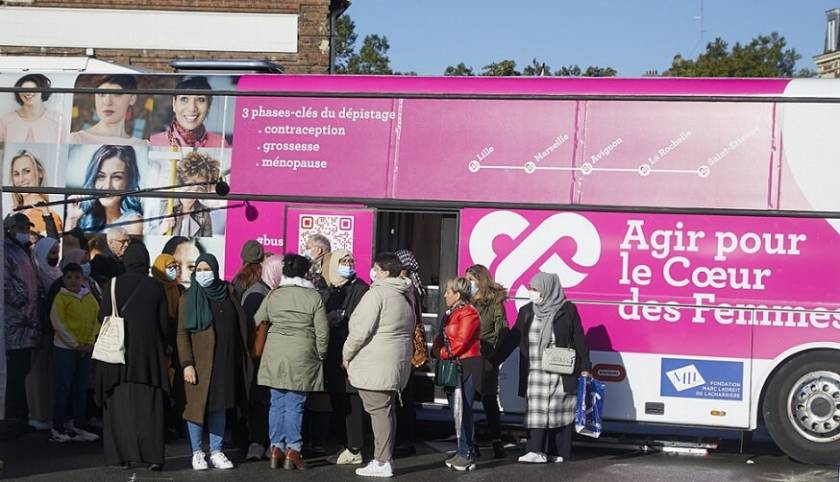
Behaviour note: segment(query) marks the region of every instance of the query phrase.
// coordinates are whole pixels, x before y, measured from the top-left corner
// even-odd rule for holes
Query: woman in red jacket
[[[452,409],[458,443],[457,453],[445,462],[446,466],[457,471],[473,470],[475,466],[473,450],[474,444],[474,425],[472,408],[476,392],[481,393],[484,367],[480,345],[480,320],[478,312],[471,304],[470,283],[466,278],[456,278],[447,283],[444,299],[449,308],[445,314],[441,324],[442,328],[433,345],[433,354],[442,360],[458,359],[461,369],[460,385],[448,392],[449,404]]]

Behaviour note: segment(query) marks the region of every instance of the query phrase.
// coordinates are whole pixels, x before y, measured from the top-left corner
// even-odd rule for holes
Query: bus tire
[[[804,353],[784,363],[769,381],[763,405],[763,416],[769,433],[781,450],[797,461],[810,464],[838,464],[840,460],[840,351],[819,350]]]

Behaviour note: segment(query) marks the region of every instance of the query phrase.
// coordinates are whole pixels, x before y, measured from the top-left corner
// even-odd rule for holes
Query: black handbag
[[[460,360],[456,359],[452,360],[442,360],[438,359],[435,368],[435,376],[434,383],[438,386],[448,388],[454,388],[460,386],[461,380],[461,365]],[[441,331],[441,335],[443,339],[445,348],[451,355],[451,350],[445,332],[445,324]]]

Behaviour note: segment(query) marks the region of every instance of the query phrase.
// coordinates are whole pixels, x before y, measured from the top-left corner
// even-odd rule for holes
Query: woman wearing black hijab
[[[247,400],[247,392],[250,387],[251,360],[248,354],[247,344],[249,329],[245,313],[231,285],[220,278],[218,261],[211,253],[199,255],[195,262],[195,270],[191,276],[190,287],[181,298],[177,336],[178,354],[183,370],[184,381],[185,407],[183,416],[186,421],[193,453],[192,464],[194,470],[205,470],[209,468],[202,446],[205,431],[209,432],[210,466],[219,469],[233,469],[233,465],[222,451],[227,409],[235,408]]]
[[[103,439],[106,464],[124,466],[134,463],[150,464],[152,469],[158,469],[164,464],[164,432],[165,402],[168,398],[169,385],[165,365],[165,336],[167,320],[167,300],[162,286],[149,276],[150,258],[146,248],[141,242],[134,242],[127,247],[123,257],[127,272],[111,280],[115,285],[115,297],[120,317],[124,317],[125,335],[125,365],[96,362],[96,378],[95,393],[96,401],[103,409],[104,432]],[[105,286],[99,317],[101,321],[112,312],[111,285]]]

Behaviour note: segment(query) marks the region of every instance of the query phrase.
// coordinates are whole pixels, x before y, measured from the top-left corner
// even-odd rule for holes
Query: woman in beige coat
[[[271,445],[271,468],[277,468],[283,463],[285,469],[302,469],[307,468],[301,456],[301,427],[304,405],[308,392],[324,391],[323,370],[323,361],[326,357],[329,340],[329,327],[322,299],[311,283],[303,278],[310,268],[310,262],[300,255],[288,254],[283,260],[283,277],[279,287],[268,294],[254,316],[255,322],[268,321],[270,325],[261,360],[257,380],[258,385],[270,387],[271,399],[269,413],[269,434]]]
[[[381,253],[374,258],[374,267],[371,273],[372,284],[369,291],[365,294],[349,320],[349,334],[343,348],[343,364],[347,370],[350,384],[358,390],[366,412],[370,413],[375,442],[374,458],[366,467],[355,470],[357,475],[368,476],[389,477],[393,475],[392,458],[396,424],[395,397],[408,383],[410,377],[415,320],[414,309],[409,295],[413,287],[411,281],[399,277],[403,267],[397,256],[391,253]]]

